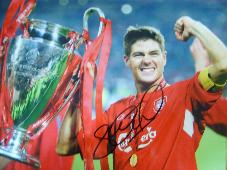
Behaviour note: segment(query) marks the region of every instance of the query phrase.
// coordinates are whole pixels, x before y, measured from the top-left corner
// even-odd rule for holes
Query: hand
[[[92,63],[88,61],[86,65],[87,68],[90,75],[93,79],[95,79],[97,74],[97,67],[95,63],[93,65]],[[81,98],[80,94],[82,93],[79,91],[83,89],[79,89],[76,93],[73,98],[73,102],[72,103],[73,105],[77,105],[79,102]],[[77,82],[79,80],[78,73],[80,69],[78,66],[74,71],[73,76],[74,83],[75,82]]]
[[[181,17],[176,21],[176,22],[174,27],[175,33],[177,39],[182,41],[186,41],[192,36],[191,29],[193,27],[191,27],[195,21],[189,17],[185,16]]]
[[[210,62],[209,57],[207,52],[203,46],[199,39],[195,38],[192,43],[190,47],[190,51],[195,62],[195,67],[196,71],[200,71],[204,68],[210,64]]]
[[[7,158],[0,156],[0,170],[4,170],[5,166],[7,166],[7,165],[11,160]]]
[[[94,78],[95,79],[97,72],[97,68],[95,63],[94,65],[90,62],[87,63],[87,67],[89,71],[89,72],[93,79]]]
[[[0,65],[3,61],[3,58],[5,54],[5,48],[4,43],[5,45],[8,41],[8,39],[6,36],[3,40],[3,45],[0,45]]]
[[[4,46],[1,46],[0,44],[0,65],[3,61],[3,59],[5,52]]]

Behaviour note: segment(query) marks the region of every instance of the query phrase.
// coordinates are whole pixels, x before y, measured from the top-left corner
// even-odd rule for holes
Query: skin
[[[125,56],[124,59],[126,64],[130,69],[133,75],[136,87],[138,92],[142,92],[148,89],[151,91],[157,87],[158,86],[154,86],[154,83],[158,85],[163,78],[164,67],[166,64],[166,53],[161,51],[159,44],[155,41],[151,39],[147,39],[149,40],[140,40],[136,42],[132,45],[130,56]]]
[[[11,160],[8,159],[4,157],[0,156],[0,170],[3,170],[5,167]]]
[[[5,47],[3,45],[5,45],[6,43],[8,43],[8,38],[6,38],[6,37],[3,39],[3,41],[1,45],[1,42],[0,42],[0,66],[3,63],[3,58],[5,53]],[[2,45],[2,44],[4,44]]]
[[[132,72],[137,90],[138,93],[144,91],[148,90],[151,92],[156,89],[152,86],[158,84],[162,80],[163,76],[164,67],[166,63],[166,53],[162,51],[158,43],[153,40],[138,40],[133,44],[131,49],[130,56],[125,56],[124,59],[126,64]],[[214,34],[205,26],[199,22],[188,17],[180,17],[176,22],[174,27],[176,38],[181,41],[185,41],[191,37],[191,36],[195,36],[199,39],[206,50],[213,65],[209,67],[208,71],[211,79],[216,83],[220,84],[225,82],[227,78],[227,49],[220,39]],[[78,146],[77,140],[75,135],[81,128],[81,121],[79,109],[69,110],[69,111],[66,115],[60,130],[57,147],[57,152],[63,155],[67,155],[75,153],[78,151]],[[73,102],[71,107],[74,107]]]
[[[61,126],[58,137],[57,142],[56,152],[60,155],[72,155],[79,152],[80,149],[77,140],[77,136],[76,134],[81,130],[82,126],[81,115],[80,110],[75,108],[76,107],[69,107],[67,111]]]
[[[196,72],[200,71],[210,64],[209,57],[206,50],[205,50],[203,46],[199,40],[200,39],[195,38],[190,46],[190,51],[194,60],[195,64],[195,70]]]
[[[4,51],[4,47],[2,46],[0,46],[0,62],[2,63]]]
[[[77,135],[78,133],[82,128],[81,112],[80,111],[76,106],[79,100],[79,95],[77,92],[77,96],[75,96],[73,101],[71,101],[71,103],[64,117],[59,133],[57,141],[56,153],[57,153],[60,155],[72,155],[80,152],[80,149],[77,140]],[[88,62],[87,65],[87,67],[91,76],[94,78],[96,75],[97,70],[95,66]]]
[[[227,76],[227,59],[226,61],[227,53],[227,49],[223,42],[214,34],[204,25],[198,21],[192,19],[189,17],[185,16],[183,17],[182,17],[177,20],[174,28],[176,37],[178,40],[185,41],[189,39],[190,37],[194,36],[198,38],[207,52],[210,60],[210,61],[214,64],[210,66],[208,70],[210,77],[215,83],[219,84],[223,84],[226,82]]]

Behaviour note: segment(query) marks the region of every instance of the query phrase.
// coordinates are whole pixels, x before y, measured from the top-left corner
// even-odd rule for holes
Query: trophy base
[[[8,158],[11,159],[18,161],[22,163],[24,163],[28,165],[32,166],[36,168],[40,168],[40,162],[35,158],[30,155],[27,154],[23,152],[19,153],[18,152],[14,152],[11,147],[5,147],[0,146],[0,156],[3,156]]]
[[[2,128],[4,136],[2,140],[1,138],[0,145],[0,156],[3,156],[20,162],[34,167],[36,168],[40,168],[40,164],[39,160],[32,156],[28,154],[25,148],[25,147],[29,140],[29,136],[26,132],[26,130],[19,128],[11,129],[13,128]]]

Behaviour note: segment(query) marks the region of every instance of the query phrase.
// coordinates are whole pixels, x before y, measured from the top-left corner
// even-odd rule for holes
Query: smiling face
[[[127,65],[131,70],[136,84],[137,90],[140,91],[148,90],[152,85],[157,84],[162,80],[163,76],[164,67],[166,63],[166,55],[164,51],[162,51],[158,42],[152,39],[141,39],[132,44],[131,49],[130,55],[125,57],[125,61]]]

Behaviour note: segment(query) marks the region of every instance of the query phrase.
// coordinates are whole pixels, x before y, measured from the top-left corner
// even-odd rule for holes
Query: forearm
[[[81,122],[80,113],[79,109],[75,108],[75,106],[71,104],[68,109],[63,121],[60,129],[57,143],[56,152],[61,155],[71,155],[79,152],[79,146],[77,140],[77,134],[78,132],[81,128]]]
[[[4,170],[8,163],[12,161],[11,160],[7,158],[0,156],[0,170]]]
[[[195,62],[195,71],[197,72],[202,70],[207,66],[205,62],[204,61],[204,60],[199,61],[201,60]]]
[[[192,26],[190,32],[200,40],[207,52],[210,60],[212,62],[212,66],[209,68],[209,72],[211,77],[214,82],[219,83],[219,84],[224,83],[227,78],[227,49],[226,47],[220,39],[205,26],[199,22],[198,21],[194,21]]]

